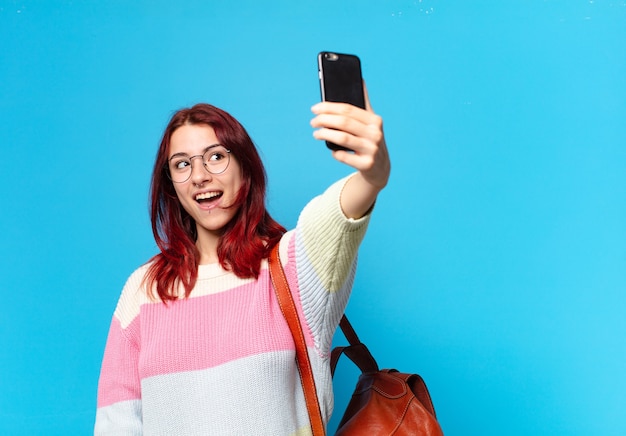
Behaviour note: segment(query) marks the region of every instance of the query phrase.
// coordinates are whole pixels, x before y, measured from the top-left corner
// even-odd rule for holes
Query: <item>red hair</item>
[[[185,291],[185,297],[189,296],[197,280],[200,254],[195,244],[197,236],[196,224],[180,203],[167,173],[167,164],[170,139],[175,130],[184,125],[208,125],[213,128],[220,143],[231,150],[231,154],[240,164],[243,182],[233,205],[239,210],[224,229],[217,248],[219,261],[223,268],[231,271],[240,278],[258,278],[262,259],[267,257],[272,246],[276,244],[286,229],[273,219],[265,208],[266,172],[255,146],[245,129],[236,119],[226,112],[209,104],[197,104],[192,107],[180,110],[173,115],[164,132],[156,158],[152,176],[150,194],[150,205],[152,228],[160,253],[153,257],[144,280],[152,297],[155,291],[163,302],[179,299],[178,289],[181,284]]]

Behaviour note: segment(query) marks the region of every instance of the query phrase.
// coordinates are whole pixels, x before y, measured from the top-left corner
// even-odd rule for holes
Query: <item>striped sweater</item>
[[[114,313],[104,354],[99,383],[95,435],[310,435],[310,425],[295,359],[295,346],[288,327],[279,308],[264,259],[259,279],[242,279],[214,264],[200,265],[197,282],[190,297],[166,304],[150,300],[141,285],[148,266],[139,267],[127,280]],[[369,216],[356,220],[346,218],[340,209],[340,193],[347,179],[342,179],[310,202],[301,213],[296,228],[284,235],[280,242],[280,256],[302,320],[324,419],[328,422],[333,406],[332,383],[329,365],[329,355],[333,334],[346,306],[355,273],[357,251],[369,221]]]

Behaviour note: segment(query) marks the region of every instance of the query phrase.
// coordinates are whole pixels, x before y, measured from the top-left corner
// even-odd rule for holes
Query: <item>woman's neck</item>
[[[197,235],[196,246],[200,254],[200,264],[211,264],[219,262],[217,251],[217,249],[221,235],[216,234],[203,228],[198,228]]]

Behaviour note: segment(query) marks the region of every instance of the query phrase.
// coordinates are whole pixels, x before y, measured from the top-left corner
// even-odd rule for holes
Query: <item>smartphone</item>
[[[318,54],[318,72],[320,84],[321,97],[323,101],[338,102],[348,103],[361,108],[365,109],[365,102],[360,59],[355,55],[323,51]],[[333,150],[350,150],[346,148],[327,141],[326,142],[327,147]]]

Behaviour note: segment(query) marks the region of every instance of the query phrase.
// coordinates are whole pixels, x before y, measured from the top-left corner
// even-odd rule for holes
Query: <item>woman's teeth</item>
[[[208,192],[204,193],[201,193],[196,195],[195,199],[197,200],[195,201],[210,200],[220,196],[222,192]]]

